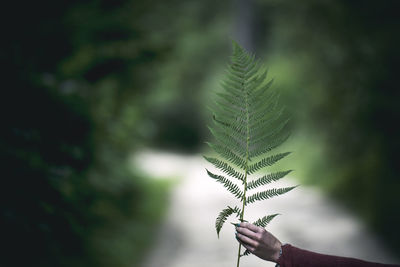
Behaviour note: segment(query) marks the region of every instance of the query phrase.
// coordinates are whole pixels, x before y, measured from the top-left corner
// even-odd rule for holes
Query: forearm
[[[303,267],[301,266],[314,267],[320,266],[329,267],[345,267],[349,266],[354,267],[389,267],[400,266],[400,265],[379,264],[379,263],[368,262],[352,258],[334,256],[321,254],[297,248],[287,244],[282,247],[282,254],[277,262],[280,267]]]

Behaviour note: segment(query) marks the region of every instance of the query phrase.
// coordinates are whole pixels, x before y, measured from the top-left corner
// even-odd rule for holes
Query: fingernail
[[[238,223],[234,226],[239,227],[240,227],[240,223]]]

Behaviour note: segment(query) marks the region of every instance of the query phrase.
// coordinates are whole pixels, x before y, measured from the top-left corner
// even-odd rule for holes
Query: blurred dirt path
[[[224,225],[218,240],[214,226],[215,219],[219,212],[228,205],[237,204],[231,195],[220,185],[207,176],[205,169],[212,167],[199,155],[192,156],[149,151],[139,153],[135,158],[135,164],[145,172],[161,179],[171,177],[180,177],[180,181],[172,191],[169,208],[165,221],[160,229],[155,229],[158,233],[154,248],[147,256],[141,267],[231,267],[236,266],[238,244],[234,237],[234,228],[229,222],[234,220],[232,215]],[[283,242],[318,252],[360,258],[371,261],[390,263],[399,263],[398,259],[388,253],[381,242],[365,229],[364,225],[342,207],[338,206],[323,195],[318,189],[305,186],[301,186],[282,196],[254,204],[245,210],[245,218],[252,221],[266,214],[281,213],[269,224],[268,229]],[[241,267],[260,266],[275,266],[274,264],[261,260],[254,256],[241,257]],[[289,177],[278,183],[272,184],[278,187],[298,184]]]

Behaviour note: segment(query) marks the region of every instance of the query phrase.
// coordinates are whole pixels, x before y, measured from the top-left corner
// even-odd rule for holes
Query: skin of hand
[[[260,258],[268,261],[277,262],[279,255],[280,250],[282,245],[280,241],[270,233],[263,228],[254,225],[246,222],[241,223],[236,225],[236,236],[238,241],[247,249],[252,253]]]

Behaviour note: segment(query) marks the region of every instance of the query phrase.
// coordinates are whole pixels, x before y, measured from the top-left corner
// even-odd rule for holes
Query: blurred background
[[[0,188],[1,246],[0,266],[141,266],[160,240],[159,232],[170,211],[177,189],[186,177],[178,172],[204,151],[204,141],[210,138],[206,126],[212,116],[206,107],[217,89],[231,52],[231,41],[235,40],[258,56],[269,68],[270,77],[275,78],[275,89],[281,91],[281,100],[292,117],[293,135],[284,148],[295,152],[280,166],[295,169],[292,183],[313,187],[323,195],[314,199],[314,205],[325,205],[326,201],[344,209],[381,243],[384,250],[391,255],[400,255],[400,161],[400,130],[399,78],[399,1],[345,0],[306,0],[302,1],[252,0],[220,1],[103,0],[11,1],[3,3],[1,11],[1,74],[2,79],[0,149],[2,184]],[[180,154],[176,172],[163,172],[162,165],[173,165],[166,160]],[[214,218],[223,206],[218,206],[212,214],[204,213],[208,230],[213,231]],[[208,179],[202,166],[194,165],[203,179]],[[338,242],[335,236],[321,237],[327,242]],[[151,176],[171,176],[167,179],[155,179]],[[173,151],[174,154],[160,154],[156,151]],[[185,195],[190,213],[190,196]],[[212,258],[214,251],[204,251]],[[183,211],[183,218],[192,216]],[[174,257],[173,251],[164,257]]]

